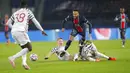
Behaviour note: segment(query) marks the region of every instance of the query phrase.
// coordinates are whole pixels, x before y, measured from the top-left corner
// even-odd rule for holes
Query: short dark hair
[[[79,13],[79,10],[75,9],[72,11],[78,11]]]
[[[124,7],[120,7],[120,9],[126,9]]]
[[[22,8],[27,7],[27,0],[21,0],[20,7]]]

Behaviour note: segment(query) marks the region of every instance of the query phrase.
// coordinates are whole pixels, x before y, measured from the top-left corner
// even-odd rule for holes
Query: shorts
[[[66,54],[62,57],[58,56],[58,59],[61,60],[67,61],[70,60],[70,55],[67,51]]]
[[[5,36],[8,35],[8,31],[5,31]]]
[[[71,33],[71,35],[75,37],[77,34],[82,35],[80,36],[85,37],[85,33],[87,33],[85,31],[81,32],[76,31],[78,30],[73,29]]]
[[[12,36],[13,38],[16,42],[18,44],[21,46],[22,46],[28,43],[29,42],[31,42],[27,33],[25,32],[12,32]]]
[[[120,32],[125,32],[127,30],[124,28],[120,28]]]
[[[93,46],[89,48],[87,48],[84,46],[82,50],[81,55],[86,58],[86,57],[90,57],[95,56],[96,53],[98,52],[96,46],[92,43],[91,45]]]

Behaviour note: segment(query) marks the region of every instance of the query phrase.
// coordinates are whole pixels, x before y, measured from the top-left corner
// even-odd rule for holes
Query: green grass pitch
[[[100,41],[94,41],[94,42],[97,47],[99,51],[109,56],[117,58],[117,61],[108,61],[104,59],[101,60],[103,61],[97,62],[79,61],[75,62],[71,61],[59,61],[55,55],[54,55],[48,59],[50,60],[44,60],[45,55],[54,47],[56,46],[56,43],[54,42],[32,42],[33,47],[33,51],[28,54],[28,65],[32,68],[29,70],[24,70],[21,63],[21,57],[16,60],[15,59],[16,64],[16,68],[14,69],[13,69],[8,60],[8,57],[12,55],[13,55],[21,50],[19,46],[14,44],[13,43],[8,46],[5,45],[5,43],[0,43],[0,73],[130,73],[130,40],[128,40],[127,39],[125,48],[122,48],[121,45],[121,40],[104,40]],[[73,42],[71,46],[68,50],[70,54],[73,54],[77,52],[78,50],[78,42]],[[35,53],[37,54],[39,59],[37,61],[33,62],[29,60],[29,56],[31,53]]]

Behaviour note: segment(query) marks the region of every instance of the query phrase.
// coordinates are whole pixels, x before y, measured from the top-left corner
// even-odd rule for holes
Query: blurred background
[[[66,30],[66,32],[62,33],[57,29],[61,29],[62,20],[68,15],[72,12],[73,9],[78,9],[82,15],[83,15],[93,24],[93,39],[97,39],[96,36],[94,28],[95,29],[99,28],[98,29],[97,31],[101,34],[103,34],[103,37],[108,37],[108,33],[113,34],[111,31],[112,31],[116,34],[113,39],[119,39],[119,31],[117,28],[120,26],[115,24],[114,19],[117,14],[119,14],[119,9],[120,7],[124,7],[126,10],[126,15],[127,13],[129,18],[130,14],[130,1],[128,0],[28,0],[28,6],[33,12],[38,21],[39,21],[45,30],[49,30],[46,32],[52,31],[52,29],[53,29],[55,33],[52,34],[57,35],[53,38],[59,37],[63,37],[63,34],[66,34],[66,35],[65,39],[69,39],[68,38],[67,34],[68,36],[70,31],[71,33],[72,24],[70,23],[68,23],[64,26],[69,30]],[[0,0],[0,28],[1,34],[3,30],[4,32],[4,26],[2,22],[4,19],[5,14],[8,14],[9,16],[18,9],[19,9],[20,5],[20,0]],[[31,24],[29,30],[37,30],[35,26]],[[128,32],[125,34],[128,35],[127,38],[130,38],[130,36],[127,34]],[[128,26],[129,27],[130,27],[129,23]],[[109,38],[111,36],[110,34]],[[1,38],[0,42],[2,40]],[[127,30],[129,30],[128,28]],[[55,30],[56,29],[58,30]]]

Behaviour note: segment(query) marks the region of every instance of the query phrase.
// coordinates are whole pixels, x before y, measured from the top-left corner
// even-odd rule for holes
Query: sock
[[[98,52],[95,54],[99,57],[100,57],[104,58],[109,59],[109,57],[99,52]]]
[[[77,59],[78,59],[78,54],[75,54],[74,56],[74,60]]]
[[[26,55],[25,53],[23,56],[22,54],[22,63],[23,65],[27,65],[26,60],[27,60]]]
[[[82,50],[83,46],[79,46],[79,55],[81,55]]]
[[[83,37],[80,41],[79,39],[79,44],[82,45],[83,45],[83,44],[85,40]],[[79,55],[81,55],[82,50],[83,46],[79,46]]]
[[[125,39],[122,39],[122,45],[125,45]]]
[[[23,49],[19,52],[12,56],[14,59],[15,59],[28,53],[29,52],[28,48],[25,48]]]
[[[68,40],[65,47],[65,50],[67,50],[71,44],[72,41],[70,40]]]

